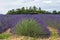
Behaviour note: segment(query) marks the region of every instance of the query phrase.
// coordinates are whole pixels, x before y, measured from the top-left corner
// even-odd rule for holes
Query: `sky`
[[[52,11],[55,10],[59,11],[60,9],[60,0],[0,0],[0,14],[5,14],[9,11],[7,10],[15,9],[23,7],[28,7],[32,6],[41,7],[41,9],[48,11]]]

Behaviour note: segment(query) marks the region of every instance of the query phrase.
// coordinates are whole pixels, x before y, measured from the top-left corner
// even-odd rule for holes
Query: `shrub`
[[[22,35],[26,36],[37,37],[41,35],[42,34],[46,34],[46,32],[43,32],[44,27],[43,29],[42,26],[39,25],[36,21],[32,19],[28,20],[29,19],[23,19],[21,23],[20,21],[13,29],[14,33],[18,35]]]

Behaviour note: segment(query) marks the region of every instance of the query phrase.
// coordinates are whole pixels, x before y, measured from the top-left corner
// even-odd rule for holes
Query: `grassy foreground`
[[[48,38],[40,38],[42,37],[36,38],[24,36],[20,36],[14,35],[9,33],[10,30],[9,30],[6,32],[2,34],[0,34],[0,40],[59,40],[60,38],[57,31],[59,31],[53,28],[49,27],[48,27],[51,32],[51,36]],[[7,35],[7,33],[8,33],[8,34]],[[9,36],[9,34],[10,34],[10,35]],[[4,36],[1,36],[2,35]]]

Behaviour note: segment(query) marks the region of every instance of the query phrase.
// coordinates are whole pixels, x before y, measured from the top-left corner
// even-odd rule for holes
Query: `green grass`
[[[4,33],[0,34],[0,39],[5,39],[9,38],[10,34],[7,33],[3,34]]]
[[[55,32],[51,31],[50,40],[59,40],[56,38],[59,38],[59,36],[57,32]],[[10,35],[10,34],[6,32],[5,34],[3,33],[4,34],[0,34],[0,40],[5,40],[3,39],[9,40],[11,39],[9,39]],[[37,40],[42,39],[40,37],[38,38],[30,37],[26,36],[22,39],[25,40],[36,40],[39,39]]]
[[[51,37],[53,37],[58,38],[59,36],[60,35],[56,32],[51,32]]]

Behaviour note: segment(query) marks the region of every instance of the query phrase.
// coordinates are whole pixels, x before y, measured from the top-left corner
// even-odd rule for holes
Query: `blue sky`
[[[59,11],[60,9],[60,0],[0,0],[0,14],[3,13],[1,14],[6,14],[8,10],[20,8],[24,6],[24,7],[28,7],[32,6],[41,7],[41,9],[50,11],[55,10]]]

